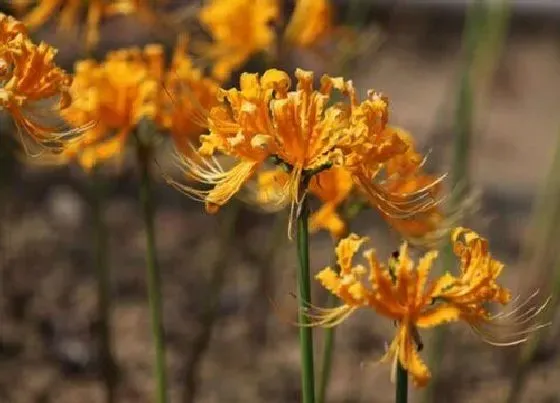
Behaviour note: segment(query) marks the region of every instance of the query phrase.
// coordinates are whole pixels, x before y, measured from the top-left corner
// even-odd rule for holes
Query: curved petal
[[[206,209],[210,212],[216,212],[218,208],[228,202],[250,178],[257,170],[259,163],[252,161],[241,161],[230,170],[226,174],[220,181],[208,194],[206,198]]]
[[[457,321],[461,318],[461,310],[457,307],[452,305],[442,304],[430,309],[429,309],[420,315],[416,322],[416,326],[423,328],[429,328],[437,326],[445,323]]]

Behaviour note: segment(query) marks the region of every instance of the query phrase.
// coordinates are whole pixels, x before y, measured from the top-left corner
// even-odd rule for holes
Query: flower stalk
[[[335,342],[335,327],[324,329],[324,344],[322,358],[322,365],[317,398],[317,403],[324,403],[325,401],[332,368],[333,353]],[[327,307],[334,307],[336,303],[337,298],[331,294],[329,294],[327,302]]]
[[[137,156],[138,162],[141,172],[141,177],[140,198],[143,210],[143,216],[146,234],[146,258],[147,280],[148,296],[154,347],[155,351],[155,365],[154,369],[156,380],[156,403],[167,403],[167,389],[165,355],[165,346],[163,326],[161,280],[157,259],[156,244],[154,227],[155,209],[152,191],[152,180],[150,170],[152,155],[152,146],[143,144],[141,135],[146,133],[140,133],[137,149]],[[140,129],[147,122],[141,122]]]
[[[403,367],[400,362],[397,362],[396,382],[395,395],[395,403],[407,403],[408,399],[408,375],[407,371]]]
[[[308,203],[305,194],[310,176],[306,175],[303,177],[301,187],[303,196],[297,216],[297,251],[299,264],[297,273],[298,291],[298,299],[299,307],[298,311],[300,327],[299,330],[301,359],[302,371],[301,375],[302,387],[302,403],[315,403],[314,376],[313,339],[312,329],[309,325],[311,320],[305,313],[311,305],[311,287],[309,253],[309,231],[308,227],[309,211]]]
[[[111,403],[115,402],[115,395],[117,383],[117,368],[111,346],[111,314],[112,308],[111,297],[110,272],[107,260],[108,249],[107,240],[107,229],[103,217],[103,205],[104,192],[102,180],[97,169],[92,169],[91,186],[91,201],[92,217],[94,222],[95,254],[95,261],[97,281],[99,334],[99,355],[102,374],[105,386],[106,398],[106,403]]]

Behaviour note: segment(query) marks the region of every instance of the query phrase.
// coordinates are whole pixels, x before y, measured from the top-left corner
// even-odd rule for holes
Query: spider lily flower
[[[354,234],[340,241],[335,251],[340,272],[328,267],[316,275],[316,279],[329,291],[342,301],[342,306],[330,309],[317,308],[307,313],[314,321],[314,325],[329,327],[338,325],[356,310],[362,308],[371,308],[379,314],[395,321],[397,328],[395,337],[381,361],[393,361],[395,369],[397,360],[408,371],[417,386],[425,386],[430,378],[430,371],[419,355],[423,345],[418,329],[430,328],[451,322],[464,321],[479,333],[484,340],[496,345],[514,345],[526,340],[526,335],[537,330],[541,325],[526,326],[520,331],[506,335],[496,332],[492,334],[482,330],[485,326],[496,327],[501,331],[504,318],[511,319],[514,315],[514,325],[525,325],[543,310],[544,306],[527,308],[527,304],[513,310],[510,314],[491,315],[487,307],[488,303],[508,304],[511,299],[509,291],[501,286],[496,281],[503,267],[502,263],[492,258],[487,247],[487,241],[472,231],[460,227],[451,234],[455,252],[459,258],[460,272],[457,276],[449,273],[431,281],[428,277],[432,266],[437,257],[437,251],[429,251],[415,264],[409,255],[407,242],[402,244],[396,258],[391,258],[387,264],[380,263],[373,249],[363,253],[369,267],[353,263],[354,256],[367,239]],[[505,337],[508,343],[498,343],[493,339],[500,340]]]
[[[275,35],[274,29],[270,24],[279,18],[279,6],[277,0],[208,0],[200,12],[199,17],[200,21],[210,34],[213,40],[211,44],[204,45],[201,50],[204,56],[213,61],[213,76],[217,79],[222,81],[228,79],[233,71],[240,67],[253,55],[261,51],[266,51],[274,42]]]
[[[303,176],[325,168],[341,158],[336,146],[342,132],[338,127],[344,124],[344,111],[337,105],[326,107],[333,88],[340,80],[324,76],[320,91],[313,90],[313,73],[300,70],[296,70],[297,86],[294,91],[289,91],[290,79],[285,72],[273,68],[260,77],[256,74],[242,74],[239,89],[220,90],[218,94],[221,104],[213,108],[200,119],[207,119],[210,134],[201,136],[200,156],[209,158],[218,153],[234,158],[236,162],[230,170],[226,171],[214,160],[201,164],[193,160],[187,167],[198,181],[211,186],[211,190],[202,190],[192,187],[182,187],[186,194],[205,202],[208,211],[213,212],[226,203],[272,158],[288,171],[289,177],[283,189],[291,203],[300,203],[302,195],[300,187]]]
[[[396,219],[408,219],[416,215],[433,209],[440,201],[434,197],[438,185],[445,176],[435,178],[417,189],[405,192],[393,192],[391,188],[392,183],[396,183],[405,191],[411,179],[416,180],[421,173],[422,159],[414,149],[414,145],[411,138],[405,131],[388,125],[389,115],[389,103],[387,98],[378,93],[371,91],[363,102],[358,104],[355,89],[348,85],[347,90],[352,101],[351,106],[351,121],[350,132],[347,137],[346,165],[352,173],[358,187],[371,203],[386,216]],[[423,179],[430,178],[424,175]]]
[[[436,177],[423,173],[424,158],[415,149],[412,137],[403,130],[389,125],[389,99],[378,92],[369,91],[366,100],[358,102],[356,92],[349,81],[344,89],[350,99],[350,125],[345,129],[347,133],[341,146],[345,158],[344,165],[351,173],[357,188],[366,198],[372,206],[378,210],[385,219],[407,239],[414,243],[433,245],[446,234],[455,217],[443,217],[439,209],[439,205],[443,199],[440,184],[446,175]]]
[[[86,15],[86,42],[88,49],[96,46],[99,41],[99,26],[102,19],[116,15],[125,15],[138,14],[148,20],[153,19],[153,12],[150,7],[150,2],[146,0],[118,0],[114,1],[94,0],[83,1],[79,0],[39,0],[38,5],[33,8],[28,14],[23,17],[23,22],[31,29],[35,29],[45,24],[55,13],[60,12],[59,23],[59,27],[63,30],[68,31],[76,26],[84,8],[87,8]],[[25,0],[16,0],[13,7],[21,12],[30,1]]]
[[[78,61],[75,68],[75,78],[72,90],[76,100],[65,110],[64,117],[71,125],[79,126],[89,121],[94,121],[96,125],[86,132],[80,141],[65,149],[57,163],[67,163],[75,158],[86,171],[104,161],[122,156],[131,133],[142,119],[147,118],[155,122],[161,121],[161,80],[163,76],[163,48],[158,45],[150,45],[142,50],[137,48],[117,50],[108,54],[105,61],[98,63],[92,60]]]
[[[44,148],[54,152],[59,152],[65,144],[80,135],[82,131],[91,126],[91,122],[85,122],[74,129],[67,130],[60,116],[61,112],[71,103],[70,88],[72,77],[54,63],[56,50],[45,43],[35,44],[29,39],[22,23],[9,16],[0,13],[0,110],[5,110],[11,115],[18,128],[23,146],[28,150],[25,134],[32,138],[35,143]]]

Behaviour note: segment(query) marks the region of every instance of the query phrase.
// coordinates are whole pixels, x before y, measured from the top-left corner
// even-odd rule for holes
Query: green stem
[[[324,343],[322,359],[322,366],[318,391],[317,403],[324,403],[326,398],[326,394],[330,378],[332,366],[332,360],[335,341],[335,327],[331,327],[324,330]],[[333,294],[329,294],[327,302],[327,307],[333,307],[338,299]]]
[[[315,403],[314,378],[313,347],[313,339],[312,330],[310,326],[310,320],[306,313],[311,304],[310,264],[309,263],[309,242],[308,219],[309,211],[306,197],[305,196],[300,206],[300,211],[297,218],[297,251],[299,262],[299,267],[297,272],[299,312],[299,321],[301,325],[299,329],[300,339],[300,346],[302,370],[301,378],[302,382],[302,403]]]
[[[408,374],[406,370],[402,366],[398,361],[397,366],[395,396],[395,403],[407,403],[408,399]]]
[[[140,197],[143,209],[143,215],[146,234],[146,257],[147,279],[148,295],[155,354],[156,400],[157,403],[167,403],[167,398],[165,353],[165,347],[163,325],[161,283],[160,274],[157,262],[156,246],[154,226],[155,210],[151,186],[150,164],[152,151],[150,147],[139,144],[137,145],[138,157],[138,161],[141,172],[141,180]]]
[[[102,205],[104,196],[103,191],[102,181],[96,169],[94,169],[91,178],[92,186],[91,205],[94,224],[94,232],[96,256],[95,263],[96,267],[97,283],[99,326],[99,352],[102,375],[104,380],[106,391],[106,402],[111,403],[115,402],[115,392],[117,380],[117,368],[111,348],[111,300],[110,273],[107,261],[108,248],[107,243],[107,229],[103,217],[103,209]]]

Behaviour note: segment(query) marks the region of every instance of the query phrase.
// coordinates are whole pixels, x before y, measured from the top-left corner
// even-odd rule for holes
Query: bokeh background
[[[490,240],[494,254],[508,265],[503,280],[516,294],[527,295],[538,287],[541,299],[559,289],[560,183],[556,158],[560,131],[560,1],[479,2],[486,11],[484,23],[470,28],[482,34],[470,62],[466,23],[472,1],[410,1],[335,0],[335,19],[356,35],[356,42],[328,43],[324,54],[302,51],[281,62],[288,71],[298,67],[351,78],[363,94],[371,87],[391,97],[391,122],[412,132],[421,150],[429,153],[428,168],[448,173],[462,157],[469,168],[460,174],[473,193],[480,192],[479,209],[465,221]],[[224,236],[223,225],[228,225],[228,208],[216,216],[205,214],[202,207],[160,181],[155,187],[157,243],[163,282],[164,314],[171,402],[295,402],[299,400],[299,358],[297,330],[290,322],[295,311],[295,245],[286,238],[286,215],[265,214],[243,204],[231,237]],[[104,401],[97,341],[98,329],[93,224],[90,212],[90,184],[85,173],[76,166],[49,168],[27,165],[10,139],[13,128],[7,116],[0,117],[2,197],[0,253],[0,403],[100,403]],[[426,344],[423,356],[442,360],[428,396],[414,390],[413,402],[505,402],[513,387],[521,385],[518,402],[560,402],[560,361],[555,297],[546,314],[554,323],[526,348],[495,348],[481,342],[467,327],[453,324],[436,344],[432,332],[423,332]],[[145,285],[144,234],[138,197],[138,173],[133,161],[117,169],[103,170],[103,211],[106,222],[114,308],[111,325],[118,375],[117,402],[152,402],[154,383],[152,372],[153,354]],[[389,381],[390,366],[376,364],[393,332],[392,323],[362,311],[338,327],[328,402],[392,402],[394,386]],[[129,17],[116,17],[101,24],[101,41],[93,54],[100,59],[107,50],[156,42],[172,46],[174,38]],[[374,212],[367,212],[351,225],[353,231],[369,235],[381,255],[392,252],[400,240]],[[85,54],[77,35],[58,34],[53,23],[33,34],[60,49],[57,61],[68,69]],[[316,272],[332,261],[332,241],[326,232],[312,237],[312,270]],[[179,18],[183,9],[200,3],[174,0],[161,7]],[[162,144],[158,161],[165,166],[169,144]],[[324,291],[314,286],[314,301],[326,301]],[[471,75],[470,96],[465,96],[464,75]],[[456,138],[467,133],[469,144],[458,148]],[[318,358],[324,331],[315,330]],[[262,63],[255,60],[245,70],[260,71]],[[10,13],[10,2],[1,2],[2,11]],[[287,13],[294,7],[288,0],[283,4]],[[519,352],[530,350],[530,360]]]

